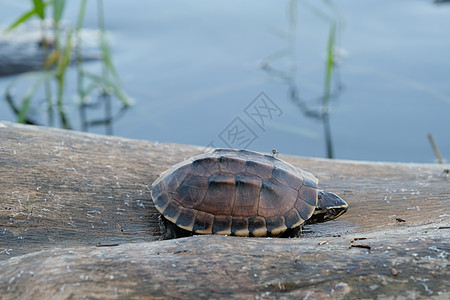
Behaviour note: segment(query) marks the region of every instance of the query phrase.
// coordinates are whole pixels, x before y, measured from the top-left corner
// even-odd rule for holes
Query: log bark
[[[156,212],[149,194],[150,185],[160,173],[175,163],[202,152],[202,147],[151,142],[0,122],[0,294],[2,299],[61,299],[98,298],[119,299],[166,298],[307,299],[338,298],[352,299],[367,298],[449,298],[450,206],[449,165],[382,163],[332,160],[279,155],[285,160],[316,175],[320,187],[338,194],[350,204],[348,212],[334,221],[305,227],[303,235],[297,239],[245,238],[214,236],[198,236],[166,241],[156,241],[160,235]]]

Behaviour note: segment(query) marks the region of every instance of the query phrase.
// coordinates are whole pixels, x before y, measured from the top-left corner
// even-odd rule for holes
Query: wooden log
[[[239,299],[332,298],[425,298],[446,299],[450,298],[448,257],[450,250],[450,190],[448,165],[357,162],[296,157],[279,155],[285,160],[316,175],[322,188],[337,193],[349,203],[349,211],[336,220],[326,223],[306,226],[302,237],[295,239],[245,238],[214,236],[199,236],[167,241],[156,241],[160,233],[155,209],[149,195],[149,187],[161,172],[175,163],[203,151],[202,147],[151,142],[0,122],[0,294],[3,299],[96,298],[126,299],[157,298],[235,298]]]

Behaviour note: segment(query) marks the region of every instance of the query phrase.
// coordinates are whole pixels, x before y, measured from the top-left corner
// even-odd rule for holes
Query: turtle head
[[[306,223],[315,223],[324,222],[335,219],[346,212],[348,208],[348,204],[342,199],[337,195],[333,193],[321,190],[318,190],[318,202],[314,212],[310,219]]]

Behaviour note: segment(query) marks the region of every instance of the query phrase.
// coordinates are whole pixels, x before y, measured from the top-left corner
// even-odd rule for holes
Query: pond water
[[[340,52],[338,73],[333,76],[334,85],[339,81],[343,88],[330,104],[330,121],[335,158],[343,159],[435,163],[435,156],[427,138],[427,133],[432,133],[444,158],[450,159],[450,5],[421,0],[397,1],[381,0],[357,0],[333,1],[334,8],[317,1],[298,1],[296,32],[290,36],[295,42],[294,59],[282,54],[289,44],[283,36],[290,29],[289,1],[129,1],[109,0],[105,1],[106,21],[113,49],[113,59],[122,79],[122,86],[134,100],[134,105],[114,125],[114,135],[138,139],[221,147],[233,146],[268,152],[275,148],[281,153],[325,158],[325,141],[322,123],[303,114],[288,95],[288,85],[281,77],[262,70],[262,62],[268,62],[272,67],[288,71],[296,64],[295,83],[301,98],[314,105],[324,93],[325,63],[330,24],[322,15],[332,16],[338,22],[337,48]],[[29,1],[0,1],[0,25],[6,26],[29,7]],[[95,2],[91,0],[85,24],[89,28],[97,28]],[[0,119],[12,121],[16,119],[2,97],[0,104]],[[65,17],[70,22],[76,20],[78,1],[69,1]],[[73,110],[72,123],[77,127],[76,103],[68,94],[68,107]],[[0,77],[0,92],[15,77]],[[91,132],[104,133],[104,128],[93,128]],[[89,63],[90,68],[99,68],[98,63]]]

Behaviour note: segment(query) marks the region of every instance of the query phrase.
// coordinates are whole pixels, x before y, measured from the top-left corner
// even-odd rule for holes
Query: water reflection
[[[324,84],[322,94],[312,99],[306,99],[301,92],[302,80],[298,80],[299,76],[299,66],[297,45],[299,40],[298,31],[299,22],[298,18],[299,4],[297,0],[290,0],[288,6],[288,29],[274,32],[286,42],[286,47],[269,55],[262,61],[261,66],[270,76],[275,77],[285,82],[288,88],[288,97],[299,109],[302,114],[306,117],[320,121],[323,125],[326,148],[326,154],[328,158],[334,158],[333,144],[332,140],[330,118],[331,108],[330,110],[331,101],[337,99],[343,91],[343,85],[341,82],[339,74],[339,63],[343,52],[339,46],[340,35],[344,22],[342,15],[332,1],[324,1],[325,5],[325,9],[305,1],[306,6],[301,7],[309,10],[329,26],[328,41],[326,48],[325,69]],[[287,67],[283,68],[278,68],[274,66],[278,60],[287,59]]]

